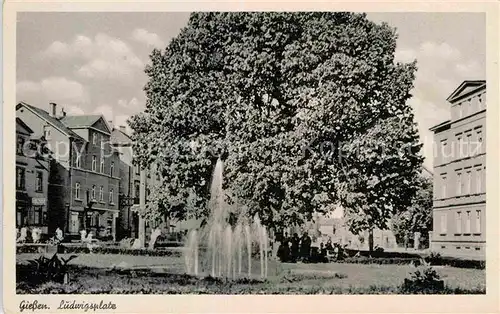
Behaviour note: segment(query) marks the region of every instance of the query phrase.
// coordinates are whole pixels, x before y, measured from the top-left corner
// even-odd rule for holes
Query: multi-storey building
[[[451,119],[431,128],[434,133],[434,140],[437,148],[434,158],[434,186],[432,250],[437,251],[444,255],[484,257],[485,249],[485,195],[486,147],[485,143],[486,119],[486,81],[465,81],[446,99],[451,105]]]
[[[51,103],[50,113],[31,105],[21,102],[16,106],[16,115],[24,121],[33,131],[37,137],[43,137],[47,143],[47,147],[52,153],[53,159],[51,163],[49,179],[48,205],[52,214],[49,218],[49,233],[59,227],[68,234],[77,236],[82,229],[92,232],[95,237],[102,238],[113,238],[116,234],[116,222],[118,218],[118,192],[119,188],[118,167],[119,160],[117,151],[110,145],[111,127],[101,115],[67,116],[62,109],[60,116],[56,114],[57,104]]]
[[[20,119],[16,117],[16,220],[16,228],[29,227],[41,228],[43,234],[48,234],[48,212],[47,201],[49,168],[48,155],[44,155],[44,142],[39,138],[33,137],[34,131]]]
[[[135,162],[132,144],[132,140],[126,131],[124,125],[117,128],[113,128],[111,139],[112,145],[119,153],[120,158],[119,162],[120,184],[119,196],[120,200],[119,229],[119,238],[127,237],[138,238],[139,234],[139,207],[140,185],[140,168]],[[147,201],[153,187],[160,183],[160,175],[154,164],[146,172],[146,203]],[[168,232],[170,228],[166,228],[166,218],[159,222],[146,221],[146,229],[153,227],[159,227]],[[149,230],[146,230],[146,234],[149,234]]]

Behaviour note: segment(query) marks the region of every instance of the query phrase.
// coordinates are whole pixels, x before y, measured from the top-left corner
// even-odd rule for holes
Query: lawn
[[[282,263],[270,261],[269,266],[269,277],[264,281],[259,278],[260,270],[256,266],[251,280],[244,279],[231,282],[210,278],[197,278],[184,275],[183,259],[179,257],[136,256],[104,254],[79,254],[78,258],[71,262],[71,282],[66,285],[54,283],[47,283],[34,287],[24,282],[17,282],[17,293],[108,293],[112,294],[135,293],[175,294],[182,293],[248,294],[277,293],[287,294],[332,293],[336,294],[347,293],[398,293],[399,286],[416,268],[410,265],[387,265],[334,263],[322,264]],[[485,270],[448,267],[435,267],[448,288],[445,293],[485,293]],[[39,256],[39,254],[17,254],[17,264],[25,264],[28,260]]]

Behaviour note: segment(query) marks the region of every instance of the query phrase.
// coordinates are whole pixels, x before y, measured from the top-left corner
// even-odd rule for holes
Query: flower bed
[[[468,260],[463,258],[443,257],[438,254],[432,254],[425,256],[413,253],[399,252],[372,252],[371,254],[367,251],[346,250],[347,255],[352,257],[345,258],[342,260],[337,260],[334,262],[343,263],[370,264],[394,264],[403,265],[408,264],[421,265],[423,260],[433,266],[447,266],[461,268],[485,269],[485,261],[473,260]],[[353,256],[358,255],[357,258]]]
[[[334,262],[341,263],[366,264],[375,264],[384,265],[388,264],[403,265],[410,265],[408,264],[421,265],[421,258],[404,258],[398,257],[386,258],[378,257],[380,258],[370,257],[365,257],[350,257],[340,260]]]

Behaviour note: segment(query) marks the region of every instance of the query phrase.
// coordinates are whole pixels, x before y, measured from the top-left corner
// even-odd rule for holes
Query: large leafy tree
[[[222,155],[225,161],[225,185],[249,217],[258,214],[265,224],[275,227],[310,219],[314,212],[325,212],[337,204],[346,207],[352,231],[385,226],[387,220],[399,208],[406,206],[415,192],[414,185],[422,159],[419,154],[420,147],[411,109],[405,102],[411,97],[416,63],[394,63],[397,32],[386,24],[378,25],[368,20],[364,14],[340,13],[274,13],[194,13],[186,26],[164,51],[154,50],[146,70],[149,80],[145,88],[147,99],[145,112],[131,118],[130,125],[134,131],[135,149],[142,165],[158,162],[163,174],[162,184],[154,195],[157,202],[147,212],[168,213],[177,217],[206,216],[210,176],[216,159]]]

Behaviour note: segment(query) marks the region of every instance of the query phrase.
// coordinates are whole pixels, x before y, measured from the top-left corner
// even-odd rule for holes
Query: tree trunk
[[[370,228],[368,232],[368,238],[369,252],[371,256],[372,251],[373,253],[374,247],[374,243],[373,232],[373,228]]]

